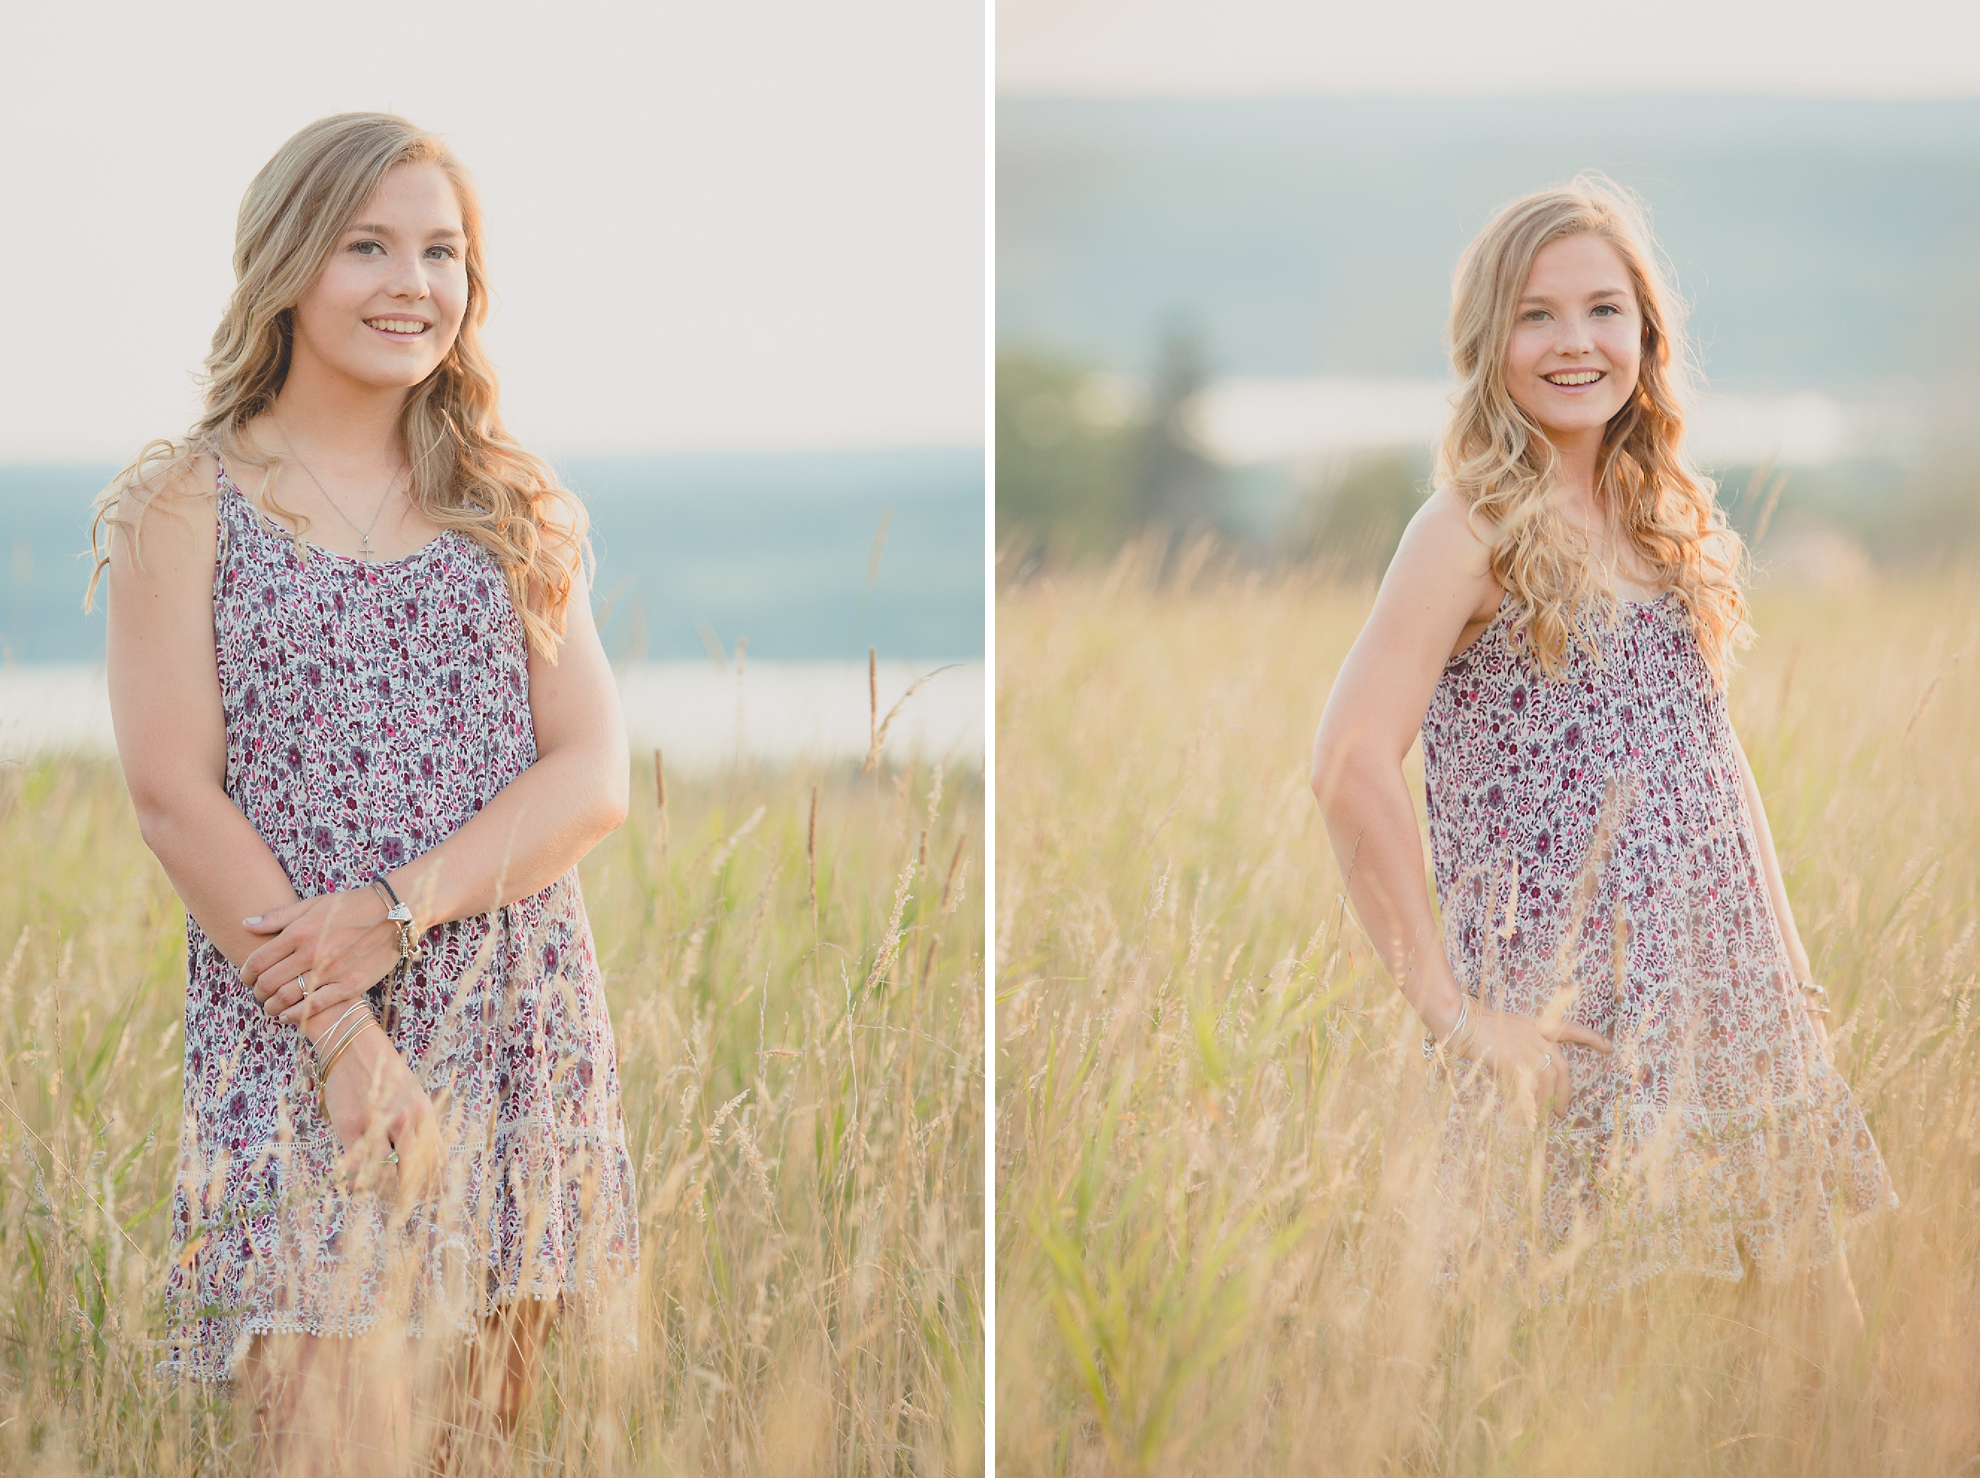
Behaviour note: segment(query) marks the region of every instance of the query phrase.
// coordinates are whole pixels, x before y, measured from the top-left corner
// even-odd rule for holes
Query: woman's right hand
[[[1487,1008],[1474,999],[1470,1004],[1463,1057],[1491,1068],[1503,1090],[1509,1090],[1519,1101],[1531,1101],[1537,1109],[1565,1118],[1573,1091],[1573,1082],[1565,1054],[1555,1049],[1565,1042],[1588,1047],[1607,1055],[1614,1051],[1609,1040],[1590,1029],[1569,1021],[1549,1022],[1545,1018]]]
[[[438,1164],[438,1129],[433,1103],[383,1030],[366,1027],[337,1060],[325,1086],[328,1116],[353,1170],[375,1170],[390,1150],[398,1153],[396,1177],[402,1196],[419,1200]]]

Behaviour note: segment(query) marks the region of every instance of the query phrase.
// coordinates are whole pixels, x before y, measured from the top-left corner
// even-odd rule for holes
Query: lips
[[[415,337],[425,332],[431,326],[423,321],[412,319],[383,318],[364,319],[368,326],[385,333],[402,336]]]
[[[1548,383],[1564,388],[1579,388],[1596,383],[1605,377],[1605,372],[1594,370],[1553,371],[1542,376]]]

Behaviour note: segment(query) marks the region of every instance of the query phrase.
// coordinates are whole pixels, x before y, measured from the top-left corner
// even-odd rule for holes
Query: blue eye
[[[457,257],[458,253],[453,247],[446,245],[436,245],[428,249],[428,254],[439,253],[443,259],[451,260]]]
[[[362,254],[370,255],[384,250],[381,243],[371,240],[365,240],[353,244],[349,250]]]
[[[1611,304],[1602,304],[1592,310],[1596,315],[1615,316],[1622,312],[1619,306]]]

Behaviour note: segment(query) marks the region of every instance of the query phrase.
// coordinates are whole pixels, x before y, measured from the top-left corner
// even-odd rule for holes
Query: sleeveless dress
[[[183,1116],[167,1280],[168,1372],[224,1381],[252,1334],[352,1335],[399,1318],[413,1331],[471,1328],[498,1304],[551,1296],[611,1324],[637,1258],[637,1226],[611,1025],[575,871],[528,899],[427,931],[422,956],[370,991],[373,1010],[434,1102],[447,1151],[437,1198],[407,1211],[335,1174],[341,1147],[318,1102],[311,1048],[297,1028],[273,1020],[189,915]],[[371,563],[297,545],[242,495],[220,470],[213,626],[226,731],[225,789],[278,859],[300,898],[360,887],[441,843],[535,760],[525,637],[500,569],[474,541],[450,530],[404,560]]]
[[[1489,1255],[1551,1296],[1570,1284],[1605,1293],[1668,1271],[1739,1280],[1750,1263],[1770,1282],[1835,1258],[1839,1220],[1850,1223],[1897,1204],[1881,1156],[1845,1082],[1826,1059],[1793,977],[1765,881],[1724,698],[1702,658],[1686,607],[1671,593],[1656,602],[1619,602],[1613,624],[1594,618],[1594,656],[1571,643],[1560,677],[1549,681],[1529,659],[1510,596],[1482,635],[1444,668],[1421,726],[1432,855],[1447,952],[1465,992],[1496,1008],[1537,1015],[1559,996],[1567,1016],[1612,1041],[1614,1055],[1566,1043],[1551,1049],[1573,1074],[1570,1113],[1536,1133],[1509,1108],[1487,1072],[1459,1065],[1445,1124],[1440,1177],[1447,1279],[1472,1256]]]

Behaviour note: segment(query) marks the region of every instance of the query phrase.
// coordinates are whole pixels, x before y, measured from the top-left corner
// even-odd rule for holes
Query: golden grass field
[[[1435,1134],[1442,1102],[1416,1049],[1421,1032],[1353,922],[1307,781],[1307,752],[1330,682],[1368,607],[1371,592],[1182,563],[1181,575],[1158,581],[1132,550],[1110,571],[1042,576],[1000,594],[997,661],[997,1458],[1002,1478],[1050,1474],[1949,1474],[1980,1471],[1980,733],[1980,583],[1897,580],[1828,595],[1763,588],[1730,703],[1759,778],[1805,942],[1833,997],[1837,1057],[1876,1134],[1904,1205],[1852,1235],[1850,1257],[1866,1328],[1832,1353],[1801,1338],[1792,1299],[1674,1278],[1597,1306],[1531,1302],[1501,1282],[1432,1291]]]
[[[638,1354],[624,1356],[553,1337],[538,1400],[519,1438],[515,1471],[548,1474],[969,1474],[983,1469],[983,792],[981,772],[843,765],[671,779],[663,815],[650,761],[636,766],[632,817],[582,864],[582,877],[615,1022],[630,1146],[639,1177],[642,1253]],[[182,1475],[252,1472],[248,1425],[235,1402],[152,1375],[164,1319],[159,1289],[180,1114],[184,964],[182,908],[140,839],[114,764],[54,759],[0,768],[0,1045],[8,1070],[0,1116],[0,1471]]]

